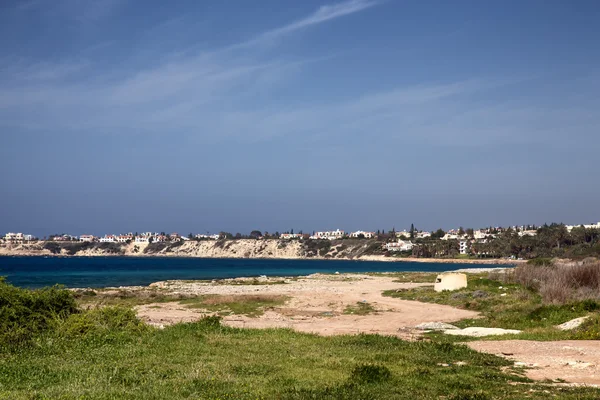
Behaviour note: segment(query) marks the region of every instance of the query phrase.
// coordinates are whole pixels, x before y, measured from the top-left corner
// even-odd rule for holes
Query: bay
[[[452,263],[383,262],[342,260],[248,259],[221,259],[169,257],[29,257],[0,257],[0,276],[4,276],[9,283],[19,287],[36,288],[60,284],[70,288],[127,286],[146,285],[159,281],[180,279],[185,280],[201,280],[239,277],[272,276],[298,276],[318,273],[399,272],[439,272],[467,268],[507,267],[503,265]]]

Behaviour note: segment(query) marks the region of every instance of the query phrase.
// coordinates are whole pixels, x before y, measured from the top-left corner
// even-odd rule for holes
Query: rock
[[[472,295],[473,298],[485,298],[489,297],[489,294],[486,292],[482,290],[477,290],[473,292]]]
[[[444,330],[445,334],[475,337],[480,337],[494,335],[517,334],[521,333],[521,330],[506,329],[496,328],[474,327],[469,327],[462,329],[454,329]]]
[[[556,326],[557,329],[565,331],[575,329],[582,325],[589,317],[590,316],[584,316],[586,317],[582,317],[571,320],[564,323]]]
[[[469,296],[465,293],[453,293],[450,297],[451,300],[462,300],[467,298]]]
[[[466,274],[462,273],[448,272],[450,273],[444,273],[437,276],[436,281],[434,285],[434,290],[437,292],[441,292],[447,290],[451,291],[461,289],[467,287],[467,278]]]
[[[459,328],[453,325],[447,323],[439,322],[429,322],[425,323],[422,323],[416,326],[415,325],[415,329],[422,330],[452,330],[459,329]]]

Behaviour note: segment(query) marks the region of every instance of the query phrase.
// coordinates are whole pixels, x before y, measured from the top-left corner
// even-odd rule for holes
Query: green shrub
[[[72,314],[61,323],[57,331],[62,336],[73,338],[76,337],[84,337],[97,335],[116,334],[124,332],[135,333],[139,333],[144,331],[149,328],[141,321],[137,317],[133,309],[117,306],[112,307],[105,307],[89,310],[79,314]]]
[[[35,335],[45,331],[55,325],[56,321],[77,312],[76,302],[71,292],[58,286],[36,290],[28,290],[15,287],[5,282],[4,278],[0,278],[0,346],[19,345],[30,341]]]
[[[50,251],[53,254],[58,254],[60,253],[62,248],[59,243],[51,241],[48,241],[44,243],[43,248]]]
[[[596,314],[591,316],[574,332],[573,339],[586,340],[600,340],[600,314]]]
[[[356,383],[360,384],[369,383],[375,383],[384,382],[390,380],[392,375],[390,371],[387,367],[382,365],[364,364],[360,364],[355,367],[352,372],[350,378],[350,383]]]

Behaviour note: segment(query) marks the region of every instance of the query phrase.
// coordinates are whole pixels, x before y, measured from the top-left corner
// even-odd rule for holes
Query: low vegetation
[[[444,304],[480,312],[481,318],[464,320],[454,324],[460,327],[476,326],[523,330],[517,338],[526,339],[551,340],[564,339],[600,339],[600,298],[597,279],[600,275],[600,265],[596,263],[580,265],[566,265],[558,263],[554,265],[523,264],[505,273],[475,274],[468,274],[468,287],[457,291],[434,292],[433,286],[385,291],[384,295],[403,299]],[[570,331],[561,331],[554,326],[582,316],[591,316],[580,328]],[[514,339],[515,335],[506,335],[501,338]],[[465,340],[465,338],[452,337],[447,340]]]
[[[191,295],[175,293],[175,294],[156,289],[133,290],[129,289],[108,289],[104,290],[80,290],[73,293],[79,305],[89,309],[109,306],[130,307],[158,303],[175,302],[190,308],[196,308],[225,315],[230,314],[246,315],[255,317],[261,315],[266,309],[284,304],[289,299],[285,296],[259,294],[261,295]]]
[[[345,314],[360,315],[367,315],[375,312],[376,311],[369,303],[365,302],[358,302],[354,305],[349,305],[345,308],[344,313]]]
[[[581,300],[600,300],[600,261],[593,259],[589,259],[579,263],[554,261],[533,262],[519,267],[501,277],[505,281],[518,283],[529,289],[539,292],[545,303],[560,304]]]
[[[187,299],[179,301],[181,304],[191,308],[196,308],[216,312],[221,315],[229,314],[244,315],[252,317],[260,316],[266,309],[282,305],[289,299],[285,296],[259,294],[261,295],[210,295]]]
[[[218,317],[209,317],[194,323],[177,324],[160,330],[143,324],[129,307],[108,306],[86,310],[77,308],[74,293],[57,287],[35,291],[23,290],[0,281],[0,309],[2,326],[0,368],[0,399],[68,399],[83,398],[106,399],[222,398],[239,399],[465,399],[545,399],[550,395],[564,399],[597,399],[599,391],[589,388],[555,387],[531,382],[510,366],[512,362],[493,355],[476,352],[463,345],[431,342],[408,342],[392,337],[373,335],[323,337],[281,329],[260,330],[222,327]],[[236,298],[207,298],[202,299],[203,305],[226,306],[246,302]],[[253,299],[267,303],[276,299]],[[16,336],[5,332],[20,332]]]

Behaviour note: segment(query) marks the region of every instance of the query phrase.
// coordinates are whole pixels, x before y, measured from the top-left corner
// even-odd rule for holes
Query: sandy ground
[[[457,309],[448,306],[396,299],[382,296],[382,291],[392,289],[409,288],[426,285],[422,283],[396,283],[392,277],[349,274],[337,275],[322,275],[316,274],[294,280],[288,279],[286,284],[272,285],[215,285],[208,283],[173,281],[155,283],[151,286],[166,289],[170,292],[196,295],[211,294],[268,294],[289,296],[290,300],[281,306],[266,310],[262,316],[255,318],[239,315],[226,316],[223,320],[224,324],[235,327],[262,328],[282,327],[324,335],[374,333],[410,338],[418,334],[413,331],[414,326],[424,322],[451,322],[466,318],[472,318],[478,316],[475,312]],[[147,322],[156,325],[170,324],[182,321],[193,321],[205,315],[201,310],[187,308],[176,303],[156,303],[137,307],[138,315]],[[347,306],[355,306],[357,302],[366,302],[374,308],[375,312],[365,315],[343,314]]]
[[[516,364],[532,368],[526,370],[527,377],[537,380],[562,380],[573,383],[600,386],[600,341],[589,340],[544,342],[521,340],[508,340],[506,341],[480,341],[467,343],[467,345],[475,350],[494,354],[514,360]]]
[[[396,299],[381,296],[383,290],[410,288],[429,284],[393,282],[393,277],[352,274],[330,275],[315,274],[307,277],[285,279],[286,284],[268,285],[238,284],[249,278],[238,278],[233,285],[223,283],[172,281],[160,282],[150,285],[166,292],[193,295],[217,294],[224,295],[283,295],[290,298],[284,305],[267,309],[261,317],[253,318],[242,315],[231,315],[223,317],[223,323],[232,327],[263,328],[283,327],[305,332],[326,335],[372,333],[396,336],[405,339],[416,339],[422,334],[414,329],[416,325],[427,322],[450,322],[476,317],[477,313],[448,306]],[[506,357],[515,361],[515,365],[525,367],[527,376],[536,380],[562,380],[573,384],[600,385],[600,341],[568,341],[542,342],[519,340],[500,341],[478,341],[466,343],[473,349]],[[150,304],[137,307],[138,315],[148,323],[159,326],[196,320],[210,313],[197,309],[190,309],[176,302]],[[343,314],[347,306],[355,306],[357,302],[366,302],[374,308],[375,312],[365,315]],[[282,278],[262,278],[263,283],[276,281]]]

